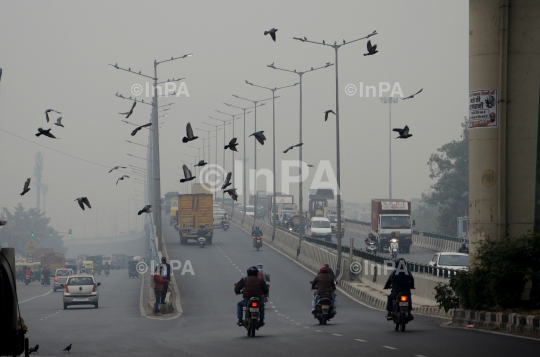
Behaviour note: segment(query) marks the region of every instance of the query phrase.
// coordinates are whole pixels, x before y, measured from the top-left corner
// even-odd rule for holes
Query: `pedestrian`
[[[161,265],[157,267],[156,268],[153,278],[155,297],[154,312],[154,316],[161,316],[162,314],[159,310],[159,304],[161,300],[163,292],[163,284],[170,282],[166,279],[163,279],[161,275],[163,266]]]
[[[161,259],[161,265],[160,265],[162,268],[160,276],[168,282],[163,284],[163,293],[160,300],[161,304],[165,304],[165,299],[168,289],[169,282],[171,281],[170,275],[171,273],[171,269],[170,264],[167,263],[167,259],[164,255]]]

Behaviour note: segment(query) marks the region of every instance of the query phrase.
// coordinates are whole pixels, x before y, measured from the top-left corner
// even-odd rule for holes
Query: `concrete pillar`
[[[469,91],[497,89],[497,127],[472,128],[469,133],[469,181],[470,219],[469,231],[471,257],[475,251],[475,243],[486,237],[497,239],[508,234],[512,236],[518,235],[532,228],[534,216],[534,197],[540,68],[540,2],[536,0],[470,0],[469,75]]]

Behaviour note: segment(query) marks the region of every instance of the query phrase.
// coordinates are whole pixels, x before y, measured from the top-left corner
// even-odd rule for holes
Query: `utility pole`
[[[34,184],[36,186],[37,190],[37,209],[40,209],[41,182],[43,166],[43,155],[39,151],[35,156],[34,176],[36,178]]]

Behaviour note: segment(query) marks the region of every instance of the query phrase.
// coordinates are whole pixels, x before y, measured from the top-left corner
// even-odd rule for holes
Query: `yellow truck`
[[[213,230],[213,194],[200,193],[198,194],[185,194],[179,196],[177,215],[177,222],[180,239],[180,244],[186,244],[189,239],[197,240],[200,237],[205,237],[208,244],[212,244]]]

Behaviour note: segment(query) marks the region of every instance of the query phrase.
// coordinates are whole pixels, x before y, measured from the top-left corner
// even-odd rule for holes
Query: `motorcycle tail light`
[[[257,307],[258,305],[258,303],[256,302],[252,302],[252,306],[251,304],[252,307]]]
[[[68,285],[66,283],[65,288],[65,292],[68,293],[69,293]]]
[[[408,300],[407,296],[401,296],[400,300],[403,302],[407,302]]]
[[[59,280],[57,279],[59,278],[55,277],[55,281]]]
[[[93,288],[93,292],[96,292],[96,288],[97,288],[96,284],[94,282]]]

